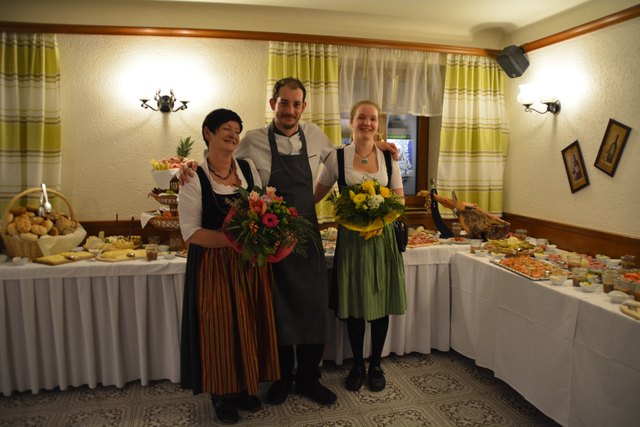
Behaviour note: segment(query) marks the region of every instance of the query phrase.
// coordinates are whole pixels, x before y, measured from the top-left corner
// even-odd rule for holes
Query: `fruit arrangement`
[[[164,157],[158,160],[154,159],[150,161],[153,170],[158,170],[181,169],[183,165],[194,161],[188,157],[192,149],[195,140],[190,137],[180,138],[180,141],[176,148],[176,155],[172,156]]]

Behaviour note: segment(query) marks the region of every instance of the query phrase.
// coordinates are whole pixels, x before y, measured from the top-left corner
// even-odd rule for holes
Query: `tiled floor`
[[[323,407],[297,395],[291,395],[283,405],[273,406],[265,405],[256,413],[241,412],[240,425],[257,426],[455,426],[463,427],[482,426],[557,426],[554,422],[542,414],[507,385],[493,376],[492,372],[478,367],[470,360],[453,352],[435,352],[429,355],[415,354],[383,358],[383,368],[386,374],[387,386],[382,392],[371,393],[365,387],[356,393],[347,391],[342,384],[350,366],[350,361],[340,367],[326,362],[323,368],[323,383],[336,392],[339,400],[331,407]],[[130,383],[123,389],[112,387],[101,387],[93,390],[83,387],[59,391],[44,391],[37,395],[28,392],[0,398],[0,426],[194,426],[217,425],[208,395],[194,395],[167,381],[159,381],[145,387],[136,382]],[[268,384],[261,388],[261,394],[265,395]]]

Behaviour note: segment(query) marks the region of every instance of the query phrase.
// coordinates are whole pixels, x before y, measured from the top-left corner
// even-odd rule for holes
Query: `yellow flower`
[[[358,207],[363,204],[366,200],[366,195],[365,195],[361,193],[356,195],[353,198],[353,202],[355,203],[356,207]]]
[[[356,195],[354,191],[353,190],[349,190],[349,195],[351,200],[355,200],[354,199]]]
[[[375,186],[373,181],[371,180],[365,180],[361,185],[362,189],[366,192],[371,195],[374,195],[375,193]]]
[[[379,190],[380,195],[385,198],[389,198],[391,196],[391,192],[387,187],[381,186]]]

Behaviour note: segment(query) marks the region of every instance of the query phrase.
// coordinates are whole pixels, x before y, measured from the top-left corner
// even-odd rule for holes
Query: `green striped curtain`
[[[475,203],[485,210],[497,215],[501,215],[503,206],[503,177],[509,139],[509,130],[505,102],[505,86],[504,75],[494,58],[454,54],[449,54],[447,59],[437,184],[439,194],[448,198],[454,189],[458,200]],[[442,208],[443,217],[453,218],[451,211]]]
[[[269,51],[267,93],[267,101],[271,98],[273,86],[277,80],[286,77],[295,77],[302,81],[307,91],[306,99],[307,106],[300,121],[314,123],[321,128],[335,145],[340,145],[341,141],[340,115],[338,97],[338,53],[337,46],[329,45],[286,42],[269,42]],[[333,221],[332,206],[325,202],[317,204],[317,212],[319,222]],[[265,119],[265,123],[271,122],[274,114],[267,102]]]
[[[0,47],[0,208],[3,213],[13,196],[29,187],[39,187],[43,181],[48,187],[59,189],[61,178],[60,75],[58,46],[55,34],[11,33],[3,32]]]

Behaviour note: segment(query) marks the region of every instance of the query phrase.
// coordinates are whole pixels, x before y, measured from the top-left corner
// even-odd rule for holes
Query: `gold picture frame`
[[[589,185],[589,180],[579,143],[577,140],[562,150],[562,155],[566,172],[570,186],[571,192],[573,193]]]
[[[624,148],[630,133],[631,128],[613,119],[610,119],[595,161],[594,166],[613,177],[617,168]]]

